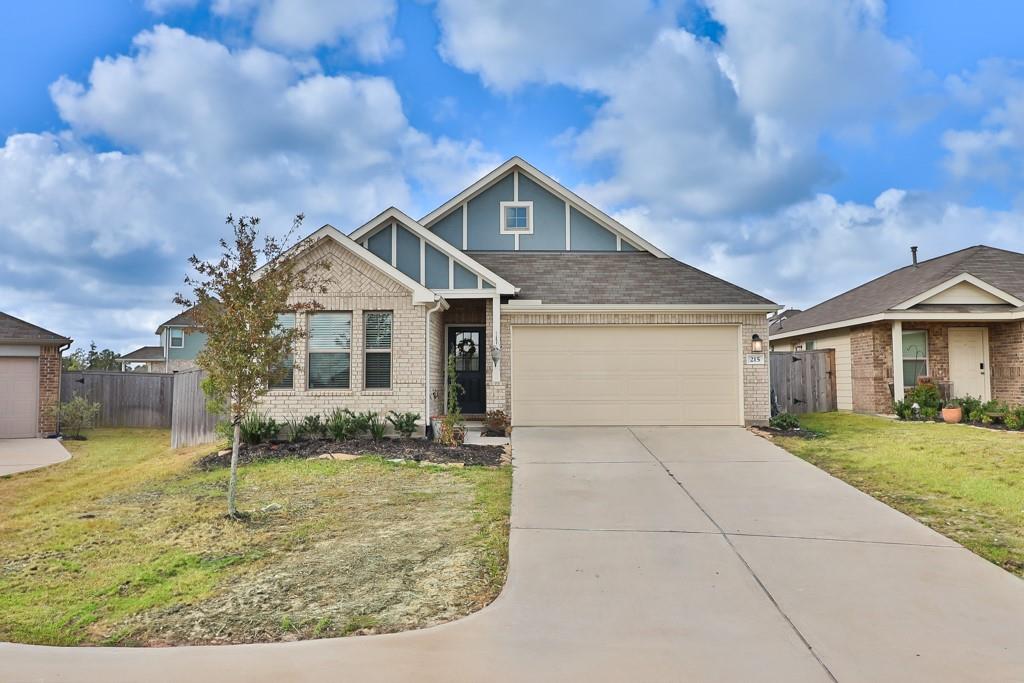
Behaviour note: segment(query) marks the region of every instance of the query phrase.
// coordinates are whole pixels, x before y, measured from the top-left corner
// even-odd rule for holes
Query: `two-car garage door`
[[[37,436],[38,430],[39,374],[37,357],[0,357],[0,438],[21,438]]]
[[[741,364],[738,325],[625,325],[533,326],[512,324],[512,421],[515,426],[632,425],[741,425]]]

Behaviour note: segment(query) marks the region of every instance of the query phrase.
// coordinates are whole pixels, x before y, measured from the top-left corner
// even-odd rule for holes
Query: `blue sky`
[[[434,2],[279,0],[155,0],[46,1],[0,5],[0,245],[0,309],[68,335],[122,351],[155,341],[154,326],[176,312],[170,301],[182,279],[190,252],[211,253],[227,212],[260,214],[270,229],[284,230],[292,213],[305,212],[310,231],[325,222],[351,229],[391,203],[420,216],[510,155],[521,155],[677,257],[789,305],[806,306],[904,263],[912,243],[927,257],[982,242],[1019,250],[1022,231],[1021,181],[1024,174],[1024,46],[1016,29],[1024,12],[1018,3],[903,2],[853,0],[831,3],[737,0],[638,2],[563,3],[450,0]]]

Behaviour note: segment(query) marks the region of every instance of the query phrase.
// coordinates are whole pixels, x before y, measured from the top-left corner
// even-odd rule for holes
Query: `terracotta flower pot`
[[[952,424],[961,422],[962,418],[962,408],[958,407],[951,407],[947,408],[943,408],[941,412],[942,416],[944,422]]]

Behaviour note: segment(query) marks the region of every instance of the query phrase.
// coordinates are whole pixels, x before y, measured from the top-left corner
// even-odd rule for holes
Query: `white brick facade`
[[[299,339],[295,353],[294,389],[289,390],[272,389],[261,401],[261,408],[278,420],[328,413],[336,407],[359,411],[374,411],[383,414],[391,410],[417,412],[424,418],[426,382],[425,375],[426,305],[412,303],[411,291],[331,240],[325,240],[300,258],[312,260],[326,257],[330,267],[326,294],[302,294],[291,297],[292,302],[317,301],[323,312],[334,311],[352,312],[352,339],[350,363],[350,389],[307,389],[306,364],[306,339]],[[364,389],[364,313],[368,311],[391,311],[393,315],[392,348],[392,376],[390,389]],[[297,325],[305,330],[308,314],[297,315]]]

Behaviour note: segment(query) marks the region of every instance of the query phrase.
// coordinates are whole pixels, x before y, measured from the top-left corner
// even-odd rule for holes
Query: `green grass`
[[[802,426],[825,434],[819,439],[777,438],[776,442],[791,452],[911,516],[1007,570],[1024,577],[1024,434],[934,423],[898,422],[883,418],[842,413],[801,415]]]
[[[65,464],[0,479],[0,640],[47,644],[166,644],[267,641],[403,630],[457,618],[490,602],[502,588],[507,562],[511,469],[420,467],[367,458],[351,461],[289,460],[259,462],[240,468],[239,508],[252,516],[241,522],[225,518],[227,470],[198,471],[192,463],[211,446],[171,451],[166,430],[95,430],[88,441],[67,444],[75,457]]]

